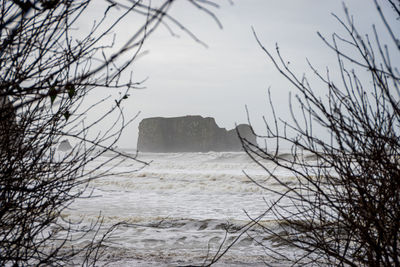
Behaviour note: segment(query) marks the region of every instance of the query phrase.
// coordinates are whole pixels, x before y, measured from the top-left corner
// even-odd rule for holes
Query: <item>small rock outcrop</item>
[[[72,149],[72,147],[68,140],[66,139],[62,141],[61,141],[58,147],[58,150],[61,151],[67,151]]]
[[[252,143],[256,143],[256,136],[254,135],[250,126],[246,124],[242,124],[233,129],[228,131],[224,128],[219,128],[214,119],[209,117],[204,118],[200,116],[186,116],[182,117],[167,118],[159,117],[143,119],[139,125],[139,134],[138,138],[137,149],[142,152],[188,152],[229,151],[242,151],[242,146],[238,136],[238,133]]]

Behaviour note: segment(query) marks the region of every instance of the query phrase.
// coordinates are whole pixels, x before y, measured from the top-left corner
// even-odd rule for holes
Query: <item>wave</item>
[[[245,152],[196,152],[174,153],[149,153],[145,152],[143,153],[139,153],[139,158],[149,159],[166,160],[190,161],[195,161],[206,162],[210,161],[221,162],[236,162],[238,163],[251,162],[251,160]]]
[[[272,245],[277,249],[281,249],[288,253],[292,252],[276,237],[269,236],[255,227],[249,230],[247,234],[241,235],[241,229],[249,222],[245,220],[241,221],[207,220],[197,220],[190,218],[178,218],[172,219],[156,217],[147,222],[123,224],[116,229],[109,240],[105,243],[107,247],[104,256],[107,260],[103,262],[107,266],[129,266],[134,263],[140,266],[182,266],[190,264],[201,265],[206,259],[214,256],[221,244],[223,250],[234,241],[235,245],[215,266],[264,266],[261,259],[266,260],[270,263],[275,262],[266,256],[263,249],[259,249],[260,244],[267,245]],[[259,222],[265,227],[276,228],[277,221],[272,220]],[[226,235],[227,228],[230,232]],[[109,264],[113,261],[115,265]]]
[[[243,172],[244,169],[253,179],[271,189],[279,190],[280,185],[273,179],[268,179],[267,173],[255,163],[243,152],[210,152],[206,153],[141,153],[138,158],[145,161],[152,161],[150,165],[139,171],[133,172],[134,166],[125,161],[116,169],[122,173],[94,180],[90,184],[94,198],[75,201],[69,210],[64,211],[63,217],[76,221],[81,221],[90,225],[90,221],[98,219],[100,209],[105,227],[121,222],[126,222],[113,233],[106,256],[129,267],[129,261],[140,262],[137,266],[146,266],[145,262],[155,262],[154,266],[164,266],[156,263],[168,263],[173,266],[194,264],[201,265],[208,252],[212,253],[216,251],[223,240],[227,229],[232,231],[227,238],[228,242],[233,241],[239,234],[242,227],[249,222],[248,216],[257,216],[265,211],[267,202],[274,200],[274,196],[251,181]],[[258,266],[258,259],[264,255],[263,249],[257,249],[258,243],[269,244],[279,247],[283,245],[275,239],[259,234],[260,228],[255,227],[250,234],[257,237],[255,240],[244,234],[232,250],[223,260],[224,266]],[[293,174],[277,169],[277,175],[287,183],[297,183],[297,178]],[[260,224],[271,229],[278,229],[278,222],[266,216]],[[87,167],[98,171],[96,165],[109,158],[103,156]],[[266,162],[268,168],[270,163]]]
[[[252,162],[251,158],[244,151],[240,152],[216,152],[212,151],[208,152],[183,152],[165,153],[143,152],[138,152],[134,149],[119,149],[120,152],[125,153],[131,156],[135,156],[137,155],[139,159],[148,159],[155,160],[153,159],[164,160],[197,161],[208,162],[206,161],[227,162],[243,162]],[[313,161],[319,159],[315,154],[307,152],[303,153],[298,153],[296,156],[308,161]],[[295,154],[289,151],[288,151],[278,153],[278,158],[282,159],[287,160],[293,159]],[[109,151],[103,154],[103,156],[109,157],[116,156],[114,152]]]

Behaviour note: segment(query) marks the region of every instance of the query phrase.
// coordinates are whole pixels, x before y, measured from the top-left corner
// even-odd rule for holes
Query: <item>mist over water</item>
[[[159,266],[200,265],[208,258],[212,258],[225,238],[226,228],[236,230],[249,223],[249,216],[254,218],[262,213],[267,207],[266,202],[274,198],[247,178],[243,171],[259,182],[278,189],[279,185],[273,181],[266,181],[265,171],[255,163],[243,152],[211,152],[207,153],[150,153],[140,154],[139,159],[146,161],[152,161],[150,165],[141,170],[120,175],[112,175],[94,181],[90,184],[93,198],[77,200],[65,214],[66,219],[81,220],[88,224],[98,218],[100,210],[104,220],[104,229],[118,222],[126,222],[128,225],[121,226],[115,231],[108,243],[104,259],[118,266]],[[257,243],[262,242],[279,248],[279,245],[266,237],[260,238],[256,228],[249,232],[250,236],[245,234],[240,239],[221,260],[216,266],[264,266],[263,260],[280,267],[278,262],[274,262],[266,256],[264,251]],[[276,224],[273,217],[266,216],[262,220],[263,225],[274,228]],[[294,182],[295,178],[282,171],[278,174],[289,182]],[[127,163],[117,167],[119,171],[134,169],[132,165]],[[226,238],[227,245],[240,233],[229,234]],[[106,160],[108,156],[102,156],[93,163],[93,167]],[[252,240],[251,235],[259,236]]]

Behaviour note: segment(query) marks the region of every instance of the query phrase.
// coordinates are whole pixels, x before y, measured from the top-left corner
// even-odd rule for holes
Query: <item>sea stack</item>
[[[137,149],[142,152],[204,152],[215,151],[219,152],[224,151],[239,151],[243,150],[238,134],[252,143],[256,143],[256,138],[250,126],[246,124],[239,125],[234,129],[228,131],[224,128],[220,128],[216,123],[214,118],[208,117],[204,118],[200,116],[185,116],[181,117],[168,118],[158,117],[143,119],[139,125],[139,134],[138,138]]]

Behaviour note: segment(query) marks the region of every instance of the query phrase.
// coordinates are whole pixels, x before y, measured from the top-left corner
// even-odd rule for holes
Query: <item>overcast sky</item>
[[[137,61],[131,68],[137,81],[147,79],[144,84],[146,90],[134,90],[124,106],[126,113],[129,117],[141,112],[135,123],[126,129],[119,143],[120,147],[131,148],[136,147],[138,128],[138,124],[143,118],[159,116],[168,117],[195,115],[214,117],[220,127],[231,129],[237,123],[247,122],[245,107],[247,105],[254,127],[261,135],[263,130],[262,116],[271,117],[267,99],[267,91],[270,86],[272,97],[279,116],[287,117],[289,92],[292,88],[280,75],[257,44],[251,29],[253,27],[265,47],[273,51],[277,42],[282,54],[298,74],[310,73],[306,61],[307,57],[317,68],[335,67],[335,56],[323,43],[317,35],[317,30],[328,37],[334,32],[340,32],[341,28],[331,13],[344,17],[343,2],[338,0],[234,0],[232,5],[229,1],[219,0],[220,9],[212,9],[223,25],[221,30],[212,18],[182,1],[177,1],[170,14],[175,17],[207,44],[208,48],[196,42],[186,34],[174,28],[180,37],[173,37],[164,27],[160,27],[157,32],[148,39],[143,48],[148,53]],[[372,0],[349,0],[344,2],[349,8],[361,30],[370,32],[372,23],[380,23]],[[127,21],[117,30],[116,35],[128,36],[135,21]]]

